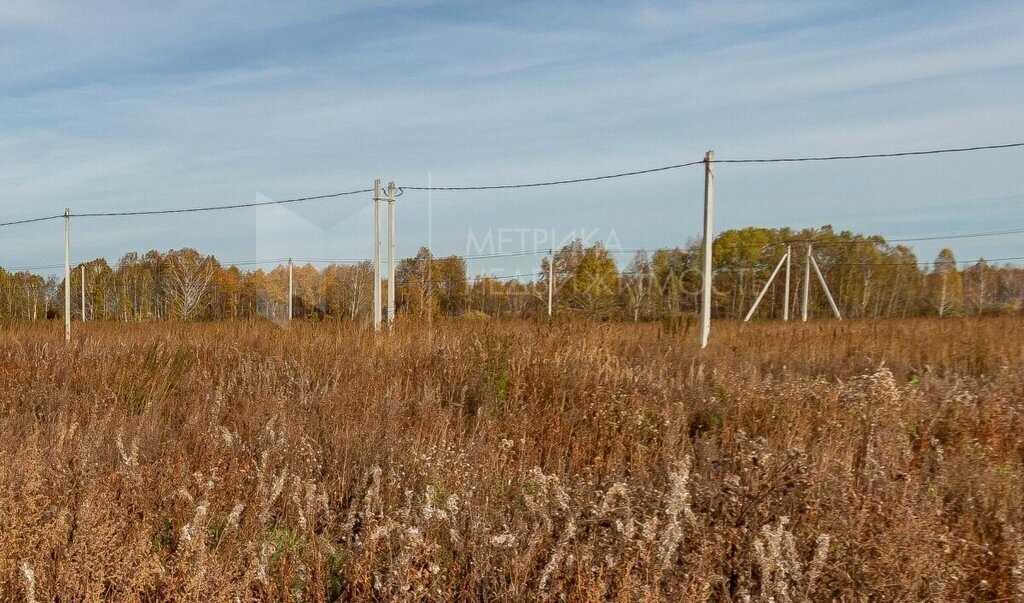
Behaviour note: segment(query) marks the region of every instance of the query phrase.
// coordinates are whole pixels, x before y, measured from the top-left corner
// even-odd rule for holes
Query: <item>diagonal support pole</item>
[[[744,322],[748,322],[754,313],[782,267],[788,260],[788,253],[782,257],[774,269],[771,275],[758,295],[755,301],[744,319]]]
[[[819,281],[825,293],[830,306],[837,320],[841,320],[840,313],[836,305],[829,289],[824,279],[817,262],[813,256],[809,256],[811,263]]]

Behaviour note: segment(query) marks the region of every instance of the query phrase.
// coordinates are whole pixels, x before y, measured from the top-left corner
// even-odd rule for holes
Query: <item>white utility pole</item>
[[[389,329],[393,328],[395,317],[395,293],[396,289],[395,276],[395,253],[396,249],[395,236],[395,203],[396,185],[392,180],[388,185],[387,195],[388,205],[388,211],[387,215],[388,225],[388,274],[387,307],[388,323]]]
[[[802,321],[805,322],[808,320],[808,312],[809,294],[812,250],[812,243],[808,241],[807,246],[804,285],[803,289],[802,312]]]
[[[789,318],[790,290],[791,255],[791,245],[787,245],[786,258],[785,282],[784,295],[784,305],[783,320],[788,322]]]
[[[550,318],[553,314],[553,280],[554,276],[553,265],[553,249],[549,249],[548,292],[548,315]]]
[[[374,302],[373,319],[375,331],[380,331],[381,325],[382,302],[381,297],[381,239],[380,206],[382,198],[382,189],[380,179],[376,179],[374,185],[374,229],[375,233],[374,248],[374,285],[373,290]]]
[[[714,152],[710,150],[706,152],[705,162],[705,191],[703,245],[704,251],[702,285],[701,347],[706,348],[709,339],[711,312],[712,284],[712,257],[713,235],[713,175],[712,166],[714,159]]]
[[[782,267],[787,258],[783,256],[774,269],[769,278],[758,295],[754,303],[744,318],[744,322],[749,321],[766,293]]]
[[[71,335],[71,286],[70,279],[71,275],[70,260],[70,210],[66,209],[64,214],[65,220],[65,298],[65,310],[64,314],[65,322],[65,341],[70,343]]]
[[[291,258],[289,258],[288,263],[288,319],[290,322],[293,318],[293,299],[294,295],[293,278],[293,262]]]
[[[82,321],[87,322],[86,301],[86,277],[85,266],[84,264],[80,267],[81,285],[81,307]]]
[[[811,255],[810,259],[820,284],[825,293],[830,306],[837,320],[841,320],[841,315],[820,270],[815,258]]]

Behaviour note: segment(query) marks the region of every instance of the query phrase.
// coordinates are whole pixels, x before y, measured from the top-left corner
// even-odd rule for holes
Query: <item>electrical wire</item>
[[[425,187],[421,186],[398,187],[398,195],[404,194],[404,190],[425,191],[478,191],[542,187],[591,182],[668,171],[708,163],[707,159],[658,167],[590,177],[526,183],[472,186]],[[147,216],[240,209],[326,199],[359,194],[372,193],[375,189],[360,189],[349,191],[279,200],[187,208],[109,212],[89,212],[70,215],[81,218]],[[787,158],[721,159],[713,159],[710,163],[731,163],[735,164],[754,163],[815,162],[822,161],[901,157],[977,151],[1024,147],[1024,142],[1005,144],[886,153]],[[63,214],[0,223],[2,227],[59,219]]]
[[[368,262],[373,262],[372,258],[357,259],[349,258],[330,259],[306,258],[292,258],[292,261],[296,263],[301,262],[315,264],[358,264]]]
[[[498,276],[484,274],[483,274],[472,277],[472,282],[488,280],[499,280],[497,281],[516,280],[525,277],[537,277],[539,274],[518,274]]]
[[[1009,229],[1011,230],[990,231],[986,231],[935,236],[908,237],[898,238],[887,238],[883,237],[887,243],[916,242],[925,241],[948,240],[1001,236],[1015,234],[1024,234],[1024,229]],[[861,241],[836,241],[824,243],[817,243],[823,245],[853,245],[873,242],[869,240]]]
[[[910,151],[867,154],[785,158],[719,159],[711,159],[710,164],[723,163],[741,164],[748,163],[782,163],[887,158],[966,152],[1024,147],[1024,142],[1006,144]],[[600,176],[541,182],[494,185],[431,187],[416,186],[412,187],[399,187],[400,189],[419,191],[478,191],[525,188],[541,187],[597,181],[639,175],[688,167],[708,163],[706,159],[654,168],[612,174]]]
[[[734,164],[753,163],[776,163],[813,162],[843,160],[850,160],[903,157],[966,152],[1024,147],[1024,142],[1003,144],[926,150],[853,155],[819,156],[815,157],[735,159],[715,159],[710,163],[730,163]]]
[[[48,221],[65,217],[61,214],[57,215],[43,217],[33,218],[11,221],[0,223],[0,227],[4,227],[34,223]]]
[[[901,267],[925,267],[933,265],[935,262],[920,261],[912,262],[831,262],[821,261],[822,267],[826,266],[830,268],[839,267],[882,267],[886,266]],[[1024,256],[1008,256],[1010,257],[986,258],[981,258],[978,260],[955,260],[954,263],[960,265],[978,264],[983,260],[988,264],[1007,261],[1024,260]],[[632,274],[639,274],[640,272],[627,273],[622,271],[621,275]],[[805,262],[794,262],[798,265],[805,265]],[[799,256],[794,256],[794,259],[800,259]],[[749,267],[740,267],[744,269]]]
[[[852,262],[847,262],[833,263],[821,262],[829,267],[842,266],[916,266],[920,267],[933,265],[936,262]],[[1012,261],[1024,259],[1024,256],[1010,256],[1012,257],[990,258],[981,258],[978,260],[957,260],[953,262],[956,264],[964,265],[971,264],[978,264],[982,259],[988,264],[994,262]]]
[[[232,204],[226,205],[189,208],[111,212],[92,212],[71,214],[71,217],[82,218],[141,216],[175,214],[214,211],[240,209],[266,206],[290,204],[308,201],[327,199],[359,194],[372,193],[373,189],[354,190],[320,195],[268,201]]]
[[[223,267],[251,266],[255,265],[274,264],[279,264],[287,261],[287,258],[281,259],[253,260],[229,261],[217,262]]]
[[[342,259],[344,258],[332,259],[302,258],[276,258],[278,259],[254,260],[228,261],[219,261],[219,265],[227,267],[234,266],[246,266],[272,264],[285,265],[290,261],[294,264],[306,263],[311,264],[356,264],[373,261],[369,259]]]
[[[913,267],[917,268],[930,266],[934,262],[840,262],[836,263],[822,262],[826,268],[847,267]],[[529,277],[533,279],[525,283],[536,283],[543,274],[539,272],[530,274],[524,273],[498,276],[485,274],[481,274],[467,279],[470,284],[485,280],[508,281]],[[993,258],[982,258],[978,260],[954,260],[957,265],[979,264],[983,259],[987,264],[1009,261],[1024,260],[1024,255]],[[263,260],[250,260],[220,263],[225,267],[258,265],[270,263],[277,263],[282,264],[288,261],[286,258]],[[14,273],[26,271],[63,268],[63,263],[52,265],[28,266],[11,267],[4,270],[10,273]],[[639,275],[651,275],[647,272],[634,270],[617,272],[618,278]],[[442,284],[447,281],[433,279],[432,284]],[[318,260],[322,262],[334,262],[331,260]]]
[[[57,264],[53,265],[22,266],[3,268],[3,269],[10,273],[14,273],[26,271],[45,270],[63,268],[65,264]]]
[[[427,260],[439,260],[452,257],[455,257],[461,260],[473,260],[493,258],[514,257],[518,257],[540,255],[548,255],[553,250],[547,249],[537,249],[535,250],[527,250],[515,252],[502,252],[498,253],[469,255],[459,256],[458,254],[438,255],[432,255],[428,258],[417,257],[405,258],[399,261],[407,260],[416,262]],[[372,259],[367,259],[366,261],[372,261]]]
[[[852,263],[827,263],[827,267],[869,266],[873,267],[886,266],[909,267],[929,266],[933,262],[886,262],[874,263],[870,262]],[[496,280],[500,281],[515,280],[526,277],[538,277],[541,272],[530,274],[519,274],[496,276],[482,274],[467,278],[471,282],[481,280]],[[287,257],[276,260],[252,260],[236,262],[227,262],[221,264],[224,266],[237,266],[263,264],[276,262],[283,263],[288,262]],[[1023,260],[1024,256],[1005,257],[985,259],[986,263],[1019,260]],[[619,277],[645,274],[640,271],[623,271],[618,273]],[[316,260],[316,262],[361,262],[370,260]],[[957,265],[976,264],[979,260],[956,260]],[[59,268],[63,265],[55,265],[53,266],[43,266],[37,268]],[[439,280],[431,280],[432,284],[441,284],[447,281]],[[311,261],[309,260],[292,258],[295,261]],[[415,260],[418,258],[403,258],[406,259]],[[31,267],[22,269],[34,269]]]
[[[469,186],[427,187],[420,186],[406,187],[399,187],[400,189],[416,191],[477,191],[542,187],[591,182],[646,174],[671,170],[703,164],[704,160],[633,171],[590,177],[586,177],[563,180],[495,185]]]
[[[488,254],[483,254],[462,256],[461,259],[470,260],[494,258],[507,257],[516,257],[540,255],[547,255],[552,250],[546,249],[542,250],[538,249],[533,250],[526,250],[518,252],[507,252]]]
[[[783,247],[792,244],[804,244],[811,243],[818,247],[851,246],[870,244],[882,244],[928,241],[939,241],[1002,236],[1018,234],[1024,234],[1024,228],[1003,230],[957,233],[946,235],[934,235],[915,237],[902,237],[890,238],[883,235],[874,235],[861,240],[849,241],[850,240],[821,241],[813,239],[791,239],[782,242],[758,244],[746,244],[740,243],[726,244],[715,241],[715,248],[736,249],[765,249]],[[678,249],[678,245],[650,248],[631,248],[614,250],[608,249],[609,253],[621,254],[626,253],[649,252]],[[883,238],[884,243],[872,239]]]

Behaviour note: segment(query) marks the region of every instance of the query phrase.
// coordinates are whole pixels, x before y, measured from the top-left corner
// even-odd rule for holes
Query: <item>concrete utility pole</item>
[[[86,272],[84,264],[80,267],[81,285],[81,308],[82,320],[83,322],[87,321],[86,300]]]
[[[387,197],[388,203],[388,211],[387,215],[388,225],[388,274],[387,307],[388,322],[389,330],[393,328],[393,324],[395,319],[395,292],[396,288],[395,279],[395,252],[396,248],[395,237],[395,202],[396,184],[392,181],[388,183]]]
[[[64,289],[65,297],[65,309],[64,313],[65,323],[65,341],[70,343],[71,335],[71,286],[70,279],[71,275],[70,260],[70,210],[66,209],[64,214],[65,222],[65,285]]]
[[[553,314],[553,279],[554,275],[553,266],[553,249],[549,249],[549,253],[548,290],[548,315],[550,318]]]
[[[808,320],[808,313],[809,293],[812,251],[812,242],[807,243],[806,261],[803,292],[802,309],[802,321],[805,322]]]
[[[785,283],[784,294],[784,305],[783,320],[788,322],[789,318],[790,290],[791,255],[791,245],[787,245],[786,258]]]
[[[704,230],[703,235],[703,242],[704,256],[703,260],[702,291],[701,342],[701,347],[706,348],[709,340],[711,311],[712,285],[712,258],[713,236],[713,175],[712,166],[714,159],[714,152],[710,150],[706,153],[705,162]]]
[[[373,319],[375,331],[379,332],[381,328],[382,301],[381,296],[381,237],[380,208],[382,197],[381,179],[376,179],[374,185],[374,229],[375,233],[374,248],[374,285],[373,290],[374,302]]]
[[[291,321],[293,317],[293,299],[294,295],[293,280],[293,262],[291,258],[289,258],[288,263],[288,320]]]

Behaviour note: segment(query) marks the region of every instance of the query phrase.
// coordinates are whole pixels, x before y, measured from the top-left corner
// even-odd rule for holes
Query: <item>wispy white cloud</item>
[[[888,150],[1024,138],[1018,99],[1024,91],[1024,7],[996,2],[985,11],[844,3],[653,3],[489,6],[362,3],[328,8],[320,3],[124,3],[61,4],[16,1],[0,7],[0,212],[18,216],[71,205],[77,209],[179,206],[288,196],[365,186],[378,176],[421,185],[431,171],[435,182],[497,182],[585,175],[687,160],[714,146],[722,156]],[[916,162],[892,176],[888,164],[787,169],[733,168],[721,179],[722,224],[855,222],[866,229],[889,233],[884,213],[894,192],[907,207],[926,208],[930,200],[1007,196],[1020,190],[1010,174],[1019,158],[1001,154],[977,161],[988,178],[979,184],[961,162]],[[504,225],[552,227],[616,226],[630,246],[682,242],[699,228],[687,200],[700,199],[698,176],[672,172],[656,177],[567,189],[490,196],[439,196],[435,217],[457,209],[461,219],[435,219],[434,242],[465,242],[466,229]],[[348,212],[335,228],[324,230],[303,217],[266,213],[193,221],[178,230],[138,220],[84,226],[96,235],[80,241],[82,254],[116,255],[133,246],[192,244],[232,256],[260,255],[281,228],[282,254],[319,255],[368,249],[363,214]],[[403,254],[426,242],[425,210],[410,195],[402,209]],[[12,232],[0,251],[24,263],[43,249],[34,235]],[[1013,204],[985,206],[992,221],[1014,214]],[[224,235],[227,224],[258,236]]]

